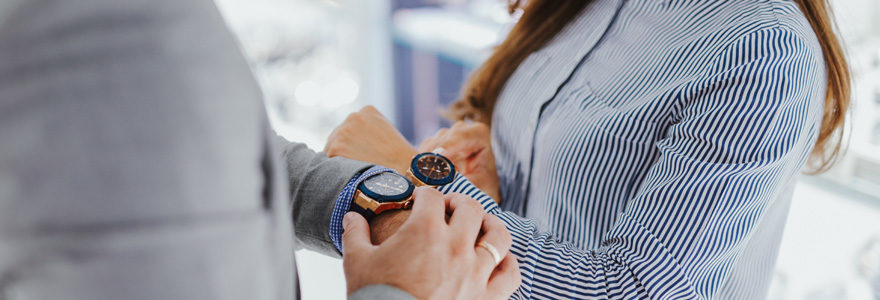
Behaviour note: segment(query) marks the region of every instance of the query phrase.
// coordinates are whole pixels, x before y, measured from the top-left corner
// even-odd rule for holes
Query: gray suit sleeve
[[[283,159],[286,163],[289,179],[292,213],[297,244],[330,256],[341,257],[331,240],[329,234],[329,227],[330,219],[337,197],[348,182],[358,173],[370,167],[367,163],[341,158],[328,158],[321,153],[316,153],[302,144],[288,142],[279,137],[276,142],[281,148]]]
[[[290,219],[285,180],[271,180],[284,175],[265,159],[271,151],[262,96],[236,43],[211,0],[3,0],[0,13],[0,299],[290,299],[296,296]]]
[[[371,300],[375,299],[390,300],[415,300],[415,298],[406,292],[388,285],[371,285],[362,288],[349,295],[347,299],[354,300]]]

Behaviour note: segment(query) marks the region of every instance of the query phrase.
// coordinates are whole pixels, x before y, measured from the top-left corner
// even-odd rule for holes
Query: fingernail
[[[438,154],[443,155],[443,152],[445,149],[441,147],[439,147],[435,149],[431,152]]]
[[[357,214],[354,212],[350,212],[345,214],[343,219],[342,221],[342,225],[344,229],[348,228],[351,221],[351,219],[353,216],[353,214]]]

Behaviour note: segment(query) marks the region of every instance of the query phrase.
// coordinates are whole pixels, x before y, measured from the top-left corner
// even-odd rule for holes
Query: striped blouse
[[[492,141],[497,161],[503,201],[500,207],[463,177],[441,189],[445,192],[463,192],[479,200],[488,212],[499,215],[515,238],[511,252],[518,257],[524,281],[514,298],[549,298],[754,299],[766,297],[794,185],[815,141],[822,116],[825,87],[825,69],[818,40],[797,5],[792,1],[726,0],[701,1],[595,0],[545,47],[529,56],[509,79],[497,103],[492,124]]]

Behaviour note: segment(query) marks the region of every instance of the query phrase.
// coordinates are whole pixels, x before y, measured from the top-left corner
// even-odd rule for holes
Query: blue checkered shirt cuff
[[[392,171],[391,169],[379,166],[373,166],[365,171],[354,176],[346,185],[337,198],[331,215],[329,230],[329,234],[332,241],[336,248],[343,254],[342,243],[342,235],[343,231],[342,224],[342,220],[345,214],[350,210],[350,206],[358,186],[367,178],[378,173],[388,171]]]

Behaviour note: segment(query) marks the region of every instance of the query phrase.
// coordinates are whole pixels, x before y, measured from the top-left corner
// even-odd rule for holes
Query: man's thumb
[[[348,212],[343,219],[343,227],[342,244],[344,253],[358,252],[363,251],[370,247],[372,247],[370,235],[369,226],[366,220],[359,214],[355,212]]]

